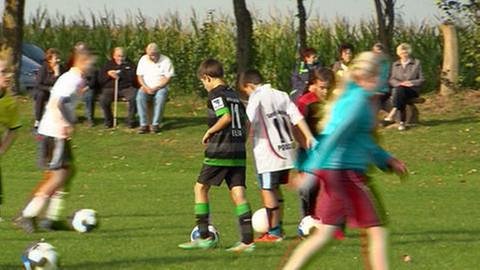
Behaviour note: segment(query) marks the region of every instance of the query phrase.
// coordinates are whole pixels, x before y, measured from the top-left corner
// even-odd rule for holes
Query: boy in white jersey
[[[289,170],[293,168],[296,155],[296,145],[292,131],[292,126],[297,126],[306,139],[306,143],[309,147],[314,143],[314,138],[302,116],[295,105],[290,99],[287,93],[273,89],[270,84],[264,84],[261,74],[254,69],[241,74],[239,81],[240,88],[249,98],[246,110],[253,133],[253,150],[257,173],[263,201],[269,220],[269,231],[255,240],[257,242],[277,242],[283,239],[281,226],[282,212],[282,196],[279,185],[288,183]]]
[[[56,229],[61,223],[59,219],[63,205],[63,198],[67,194],[68,185],[73,175],[73,164],[70,141],[73,133],[75,121],[75,109],[77,101],[86,88],[85,76],[93,66],[94,58],[88,50],[79,50],[75,52],[73,67],[58,79],[52,89],[50,98],[47,104],[46,109],[38,128],[39,140],[39,165],[45,170],[43,179],[34,190],[33,196],[21,213],[20,217],[15,220],[15,224],[26,232],[31,233],[36,230],[36,224],[41,214],[45,213],[45,218],[41,224],[43,229]]]

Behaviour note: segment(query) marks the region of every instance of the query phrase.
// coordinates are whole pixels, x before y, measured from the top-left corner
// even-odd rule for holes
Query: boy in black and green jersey
[[[178,246],[183,249],[206,249],[216,247],[216,242],[209,235],[208,229],[210,212],[209,205],[208,193],[211,186],[220,186],[224,179],[230,191],[232,200],[236,207],[236,214],[238,218],[241,232],[241,240],[228,250],[234,252],[249,252],[255,249],[253,241],[253,231],[251,223],[251,209],[247,201],[245,191],[245,173],[246,155],[245,144],[247,134],[245,124],[246,124],[245,109],[236,92],[227,86],[223,79],[224,73],[222,64],[218,61],[213,59],[208,59],[201,63],[198,71],[198,75],[208,93],[208,124],[209,128],[203,137],[202,142],[206,147],[204,164],[194,189],[195,195],[195,215],[201,238]]]

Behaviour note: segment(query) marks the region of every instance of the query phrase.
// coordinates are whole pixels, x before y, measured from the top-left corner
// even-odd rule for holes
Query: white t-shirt
[[[154,88],[158,86],[163,76],[169,78],[174,76],[174,68],[170,59],[166,56],[160,54],[159,60],[156,62],[151,61],[148,55],[143,55],[140,60],[138,64],[136,74],[139,76],[143,76],[144,83],[149,87]]]
[[[63,116],[59,108],[59,102],[61,98],[69,98],[70,102],[66,103],[66,109],[70,119],[75,119],[75,110],[80,90],[85,87],[86,83],[81,74],[75,71],[69,70],[69,71],[60,76],[51,90],[50,97],[46,107],[45,112],[39,124],[38,133],[42,135],[58,138],[67,138],[67,134],[65,134],[65,127],[71,126]]]
[[[269,83],[261,86],[250,96],[246,110],[253,132],[253,150],[257,173],[274,172],[293,168],[295,157],[296,159],[296,144],[292,132],[292,125],[296,125],[304,118],[286,93],[273,89]]]

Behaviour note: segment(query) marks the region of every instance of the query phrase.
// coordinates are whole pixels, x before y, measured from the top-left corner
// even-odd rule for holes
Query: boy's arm
[[[4,154],[9,148],[12,144],[16,136],[16,128],[15,130],[9,129],[4,134],[0,143],[0,156]]]
[[[205,134],[202,139],[202,143],[205,144],[207,144],[209,139],[216,133],[222,130],[227,127],[231,124],[232,118],[230,113],[227,113],[222,116],[221,117],[213,126],[209,128]]]
[[[303,135],[305,139],[305,147],[310,149],[313,145],[315,141],[314,137],[305,121],[303,116],[300,112],[296,105],[291,101],[289,101],[287,111],[288,116],[289,116],[292,123],[295,127],[296,125]]]

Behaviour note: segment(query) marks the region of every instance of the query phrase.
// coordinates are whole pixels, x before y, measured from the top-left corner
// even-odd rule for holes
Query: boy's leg
[[[375,226],[377,227],[372,227],[367,229],[367,233],[369,237],[369,241],[370,243],[369,248],[370,262],[373,270],[385,270],[389,269],[388,265],[387,252],[387,233],[384,227]]]
[[[302,184],[299,189],[299,192],[301,204],[301,210],[302,218],[313,214],[314,206],[318,192],[318,187],[316,177],[314,174],[307,173],[303,173],[304,180]]]
[[[209,203],[208,193],[210,186],[197,182],[194,187],[195,199],[195,209],[196,223],[199,229],[200,238],[205,239],[209,237],[209,233],[208,229],[210,212]]]
[[[235,205],[235,212],[237,216],[240,227],[241,237],[241,242],[248,245],[253,243],[253,228],[251,222],[252,217],[252,213],[251,208],[246,198],[245,193],[245,187],[241,186],[232,187],[230,192],[232,200]]]
[[[95,94],[93,89],[89,89],[84,95],[85,111],[85,116],[90,125],[94,123],[94,117],[95,95],[94,97]]]
[[[100,103],[104,116],[104,125],[107,127],[113,127],[113,118],[112,109],[111,107],[114,97],[113,89],[109,88],[104,88],[106,89],[103,89],[101,94],[100,97]]]
[[[301,242],[299,246],[298,245],[283,268],[285,270],[297,270],[302,269],[313,255],[320,249],[324,247],[329,241],[332,237],[333,233],[337,227],[330,225],[320,224],[314,232],[308,238]]]

